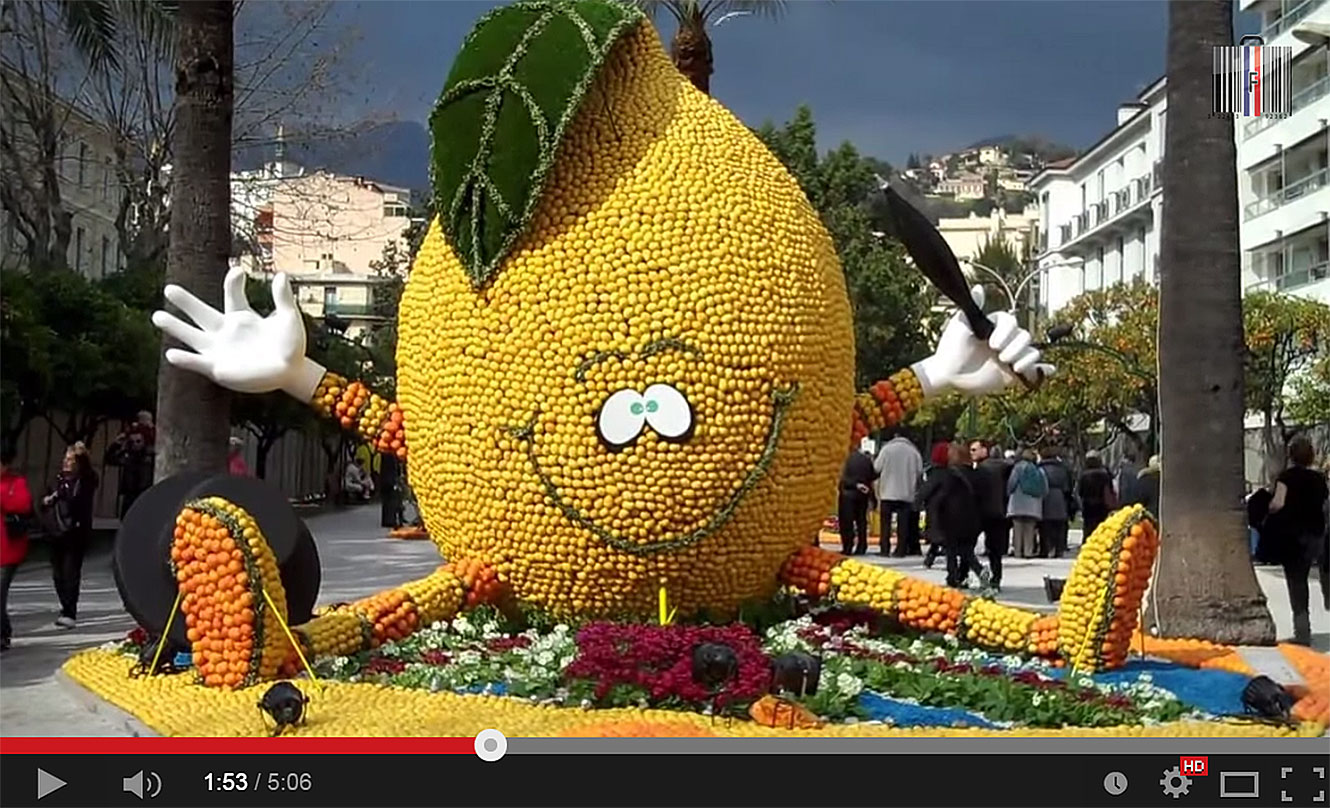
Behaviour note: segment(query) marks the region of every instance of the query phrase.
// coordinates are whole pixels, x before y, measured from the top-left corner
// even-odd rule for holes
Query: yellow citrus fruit
[[[478,557],[492,564],[517,597],[561,614],[654,614],[663,580],[672,609],[730,611],[744,600],[773,593],[782,561],[815,534],[830,507],[850,425],[853,349],[850,311],[841,270],[829,237],[795,180],[743,124],[675,71],[651,26],[643,24],[617,43],[566,135],[532,223],[491,281],[477,291],[435,220],[419,252],[399,310],[398,388],[410,447],[409,474],[430,534],[447,558]]]

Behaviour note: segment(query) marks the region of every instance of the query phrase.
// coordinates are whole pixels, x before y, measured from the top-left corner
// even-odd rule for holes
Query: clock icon
[[[1128,787],[1128,781],[1126,776],[1121,772],[1111,772],[1104,778],[1103,785],[1106,792],[1114,796],[1118,796],[1124,793]]]

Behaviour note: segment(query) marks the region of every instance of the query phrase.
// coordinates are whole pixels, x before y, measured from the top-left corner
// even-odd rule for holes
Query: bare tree
[[[83,156],[77,151],[68,156],[66,131],[72,120],[82,123],[74,106],[62,100],[67,94],[70,82],[81,83],[87,78],[87,68],[78,69],[76,56],[63,42],[61,4],[56,2],[0,3],[0,125],[0,202],[13,233],[22,241],[20,253],[26,265],[35,269],[66,268],[68,248],[73,234],[73,213],[64,192],[64,172],[81,172],[87,167],[77,163]]]

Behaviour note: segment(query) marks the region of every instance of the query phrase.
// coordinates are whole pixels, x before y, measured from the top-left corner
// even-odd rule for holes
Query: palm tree
[[[1236,158],[1233,121],[1211,116],[1212,47],[1234,43],[1232,0],[1171,0],[1167,54],[1168,121],[1163,176],[1167,205],[1162,223],[1159,362],[1162,459],[1161,556],[1151,599],[1153,624],[1163,636],[1193,637],[1234,644],[1271,644],[1275,638],[1274,626],[1251,564],[1243,508],[1243,341],[1237,211]]]
[[[654,18],[664,9],[676,22],[676,30],[671,42],[671,56],[675,65],[697,89],[708,94],[710,78],[714,70],[713,52],[708,27],[716,24],[729,15],[756,15],[776,18],[785,10],[785,0],[634,0],[636,4]]]
[[[231,145],[234,102],[233,0],[193,0],[180,4],[175,16],[175,62],[177,118],[171,141],[173,164],[166,280],[184,287],[220,310],[222,279],[226,273],[231,244],[230,197]],[[174,367],[163,359],[160,364],[157,405],[158,416],[156,480],[187,470],[225,471],[230,411],[230,394],[203,377]]]

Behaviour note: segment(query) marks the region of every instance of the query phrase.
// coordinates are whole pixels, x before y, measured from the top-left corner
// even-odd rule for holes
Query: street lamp
[[[991,276],[1000,286],[1008,299],[1011,309],[1015,309],[1021,293],[1028,283],[1044,271],[1062,268],[1080,268],[1084,262],[1081,258],[1072,258],[1067,260],[1048,265],[1034,267],[1020,279],[1014,290],[1008,284],[1003,276],[995,270],[972,260],[966,259],[967,264]]]

